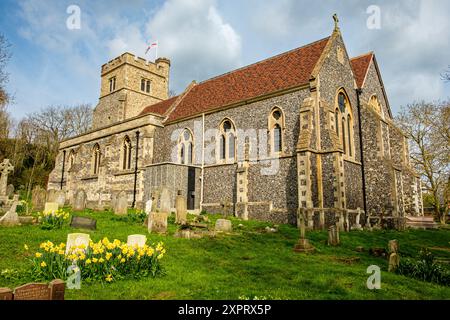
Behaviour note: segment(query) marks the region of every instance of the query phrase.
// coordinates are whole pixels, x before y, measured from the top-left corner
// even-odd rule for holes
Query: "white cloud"
[[[149,38],[159,41],[159,55],[169,57],[172,63],[171,87],[180,93],[191,80],[201,80],[230,70],[239,66],[241,62],[241,39],[233,27],[224,21],[215,6],[215,2],[210,0],[168,0],[154,15],[148,23],[146,29]]]

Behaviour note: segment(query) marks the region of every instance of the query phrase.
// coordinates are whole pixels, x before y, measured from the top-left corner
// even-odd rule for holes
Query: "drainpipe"
[[[136,131],[136,144],[135,161],[134,180],[133,198],[132,207],[135,208],[136,203],[136,199],[137,181],[138,163],[139,147],[139,138],[140,132],[138,131]]]
[[[366,190],[365,171],[364,161],[363,148],[362,126],[361,123],[361,111],[360,96],[362,92],[362,89],[358,88],[356,91],[357,100],[358,118],[359,135],[360,149],[361,165],[362,173],[362,184],[363,190],[362,188],[363,196],[363,206],[364,212],[366,216],[368,215],[367,210]]]
[[[65,166],[66,150],[64,150],[63,153],[63,157],[62,170],[61,175],[60,188],[62,191],[63,187],[64,177]]]

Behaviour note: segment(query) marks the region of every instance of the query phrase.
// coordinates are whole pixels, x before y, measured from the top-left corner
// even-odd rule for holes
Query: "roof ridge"
[[[266,62],[271,60],[288,54],[298,50],[303,49],[323,41],[328,40],[332,37],[330,36],[323,38],[307,44],[300,47],[295,48],[278,54],[262,60],[253,63],[233,70],[213,77],[202,81],[197,84],[200,85],[212,80],[214,80],[225,76],[241,70],[243,70],[261,63]]]
[[[374,55],[374,51],[369,51],[369,52],[362,54],[359,55],[354,57],[350,58],[351,61],[354,60],[370,55]]]

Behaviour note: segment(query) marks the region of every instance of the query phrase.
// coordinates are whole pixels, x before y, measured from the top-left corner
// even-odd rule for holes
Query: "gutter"
[[[360,96],[362,92],[362,89],[358,88],[356,90],[357,101],[358,117],[359,136],[360,150],[361,163],[362,175],[362,181],[363,203],[363,207],[365,215],[367,216],[367,204],[366,191],[365,170],[364,160],[363,147],[362,129],[361,118],[361,111]]]
[[[140,132],[138,131],[136,131],[136,143],[135,162],[134,179],[133,198],[132,207],[135,208],[136,202],[137,181],[138,165],[139,146],[139,140]]]
[[[63,153],[63,157],[62,170],[61,175],[60,188],[62,191],[63,187],[64,179],[65,163],[66,154],[66,150],[64,150]]]

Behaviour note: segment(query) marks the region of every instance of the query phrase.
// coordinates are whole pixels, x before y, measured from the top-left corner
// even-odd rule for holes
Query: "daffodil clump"
[[[42,229],[48,229],[46,230],[54,229],[58,229],[62,227],[65,221],[69,219],[69,213],[61,209],[60,209],[56,211],[46,212],[45,211],[38,214],[38,220],[40,224]]]
[[[39,279],[50,280],[56,278],[66,279],[69,275],[66,272],[67,268],[72,265],[79,267],[81,274],[81,278],[88,281],[102,281],[109,282],[126,277],[131,277],[138,278],[149,275],[156,276],[162,271],[160,262],[166,252],[163,243],[159,243],[154,247],[146,245],[141,247],[135,246],[130,246],[116,239],[112,242],[105,238],[98,242],[90,241],[88,246],[83,245],[73,246],[68,251],[64,249],[64,244],[56,245],[49,241],[42,243],[39,250],[33,259],[33,273]]]

